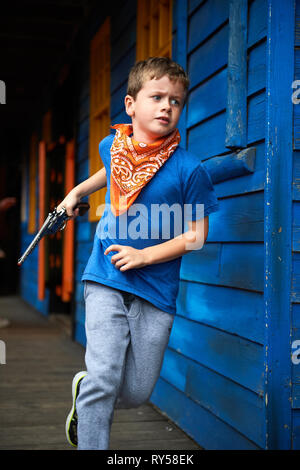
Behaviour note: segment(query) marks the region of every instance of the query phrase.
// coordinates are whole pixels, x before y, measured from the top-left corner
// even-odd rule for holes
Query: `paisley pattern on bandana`
[[[127,210],[137,197],[141,190],[151,179],[174,152],[180,141],[180,135],[178,130],[176,129],[170,134],[158,140],[151,144],[147,144],[142,142],[137,142],[130,137],[133,131],[131,124],[118,124],[111,127],[117,131],[111,148],[111,201],[112,211],[116,217]]]

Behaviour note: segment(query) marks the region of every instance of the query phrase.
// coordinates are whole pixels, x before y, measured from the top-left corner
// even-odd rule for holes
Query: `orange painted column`
[[[39,208],[39,229],[43,225],[45,218],[45,200],[46,178],[46,145],[44,141],[39,142]],[[45,240],[44,238],[39,242],[38,259],[38,300],[44,300],[45,296]]]
[[[63,255],[62,278],[62,293],[61,297],[62,301],[66,302],[70,301],[73,291],[74,269],[74,219],[67,221],[66,227],[63,232]],[[75,186],[75,151],[74,140],[72,140],[66,144],[66,155],[65,178],[65,195]]]

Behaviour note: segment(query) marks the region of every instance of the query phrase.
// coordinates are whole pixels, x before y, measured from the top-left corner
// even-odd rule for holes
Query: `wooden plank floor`
[[[71,340],[61,322],[45,318],[17,296],[0,297],[0,317],[10,319],[10,326],[0,329],[0,340],[4,341],[6,346],[6,364],[0,364],[0,450],[74,450],[66,441],[64,428],[65,420],[71,405],[71,381],[76,372],[84,369],[84,348]],[[114,450],[178,450],[201,449],[198,445],[149,403],[136,409],[124,410],[116,410],[112,427],[110,448]]]

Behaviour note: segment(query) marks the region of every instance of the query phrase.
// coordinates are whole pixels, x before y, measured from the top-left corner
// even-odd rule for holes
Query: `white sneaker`
[[[78,420],[76,408],[76,400],[79,394],[80,384],[83,378],[87,375],[87,371],[79,371],[74,377],[72,383],[72,401],[73,399],[72,406],[71,411],[70,411],[66,420],[65,430],[67,439],[72,446],[77,447],[77,424]]]

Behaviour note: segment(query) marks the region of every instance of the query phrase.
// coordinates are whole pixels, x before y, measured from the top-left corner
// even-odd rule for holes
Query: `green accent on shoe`
[[[72,397],[73,401],[71,409],[66,420],[65,430],[67,439],[69,443],[74,447],[77,447],[78,442],[77,437],[77,426],[78,420],[76,408],[76,400],[79,394],[80,384],[83,378],[87,375],[87,371],[81,371],[76,374],[73,379],[72,386]]]

